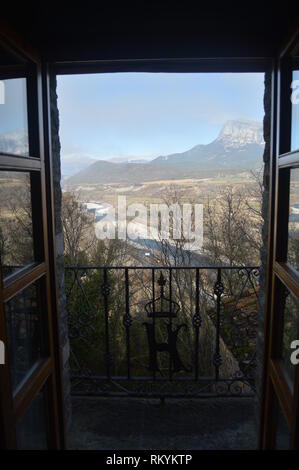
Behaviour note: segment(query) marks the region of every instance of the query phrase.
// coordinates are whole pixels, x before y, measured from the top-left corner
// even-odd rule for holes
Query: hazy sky
[[[112,74],[75,75],[58,76],[58,103],[60,115],[60,133],[62,148],[62,155],[73,154],[87,155],[97,158],[108,159],[114,157],[153,157],[186,150],[200,143],[209,143],[217,136],[223,124],[230,119],[244,119],[263,120],[263,100],[264,78],[263,74],[212,74],[116,73]]]
[[[13,132],[19,130],[27,130],[27,117],[26,94],[26,80],[23,78],[18,78],[16,79],[2,80],[4,96],[4,103],[0,102],[0,134]]]

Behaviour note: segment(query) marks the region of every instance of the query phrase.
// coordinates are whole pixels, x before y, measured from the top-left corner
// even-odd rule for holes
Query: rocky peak
[[[231,120],[226,122],[221,131],[216,141],[221,141],[226,148],[239,147],[249,144],[257,144],[262,145],[264,144],[262,123],[257,121],[239,120]]]

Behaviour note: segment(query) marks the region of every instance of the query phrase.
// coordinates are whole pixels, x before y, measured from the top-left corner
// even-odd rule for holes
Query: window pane
[[[275,448],[278,450],[286,450],[290,449],[290,434],[284,415],[278,402],[277,398],[276,398],[278,410],[277,408],[277,415],[276,436],[276,443]]]
[[[0,80],[0,152],[7,153],[29,155],[28,134],[27,105],[26,84],[26,78],[17,78],[15,79]]]
[[[290,202],[289,215],[288,238],[288,251],[287,260],[295,269],[299,270],[299,168],[294,168],[296,169],[291,169],[290,180]]]
[[[17,445],[18,449],[32,450],[47,449],[47,408],[46,389],[44,389],[36,396],[25,414],[17,425]]]
[[[4,277],[18,270],[34,260],[33,245],[32,214],[30,182],[30,177],[29,173],[0,171],[0,258]]]
[[[8,350],[10,367],[12,384],[14,390],[42,355],[42,343],[41,304],[40,287],[40,283],[34,283],[15,296],[14,298],[7,302],[5,307],[7,328],[8,344]]]
[[[291,348],[291,343],[299,338],[298,334],[299,332],[299,303],[297,299],[291,295],[289,291],[287,291],[285,287],[284,305],[283,316],[283,329],[282,352],[282,357],[285,367],[285,369],[293,387],[295,379],[295,371],[296,367],[291,361],[291,354],[295,350]]]
[[[293,84],[293,89],[292,110],[292,114],[291,135],[291,150],[295,150],[299,149],[299,71],[297,70],[293,72],[292,78]]]

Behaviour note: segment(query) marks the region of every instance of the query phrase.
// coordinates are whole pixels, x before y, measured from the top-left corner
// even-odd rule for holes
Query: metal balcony
[[[69,266],[65,269],[66,299],[69,329],[72,394],[84,396],[101,396],[165,398],[249,397],[255,393],[256,350],[259,303],[259,268],[251,266],[205,266],[201,267],[165,266],[144,267],[86,266]]]

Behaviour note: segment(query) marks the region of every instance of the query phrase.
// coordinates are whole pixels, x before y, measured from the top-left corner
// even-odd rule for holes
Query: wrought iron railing
[[[259,267],[229,266],[188,267],[176,266],[134,267],[68,266],[65,271],[67,308],[69,329],[72,393],[82,395],[149,397],[182,397],[251,396],[255,391],[257,320],[259,308]]]

